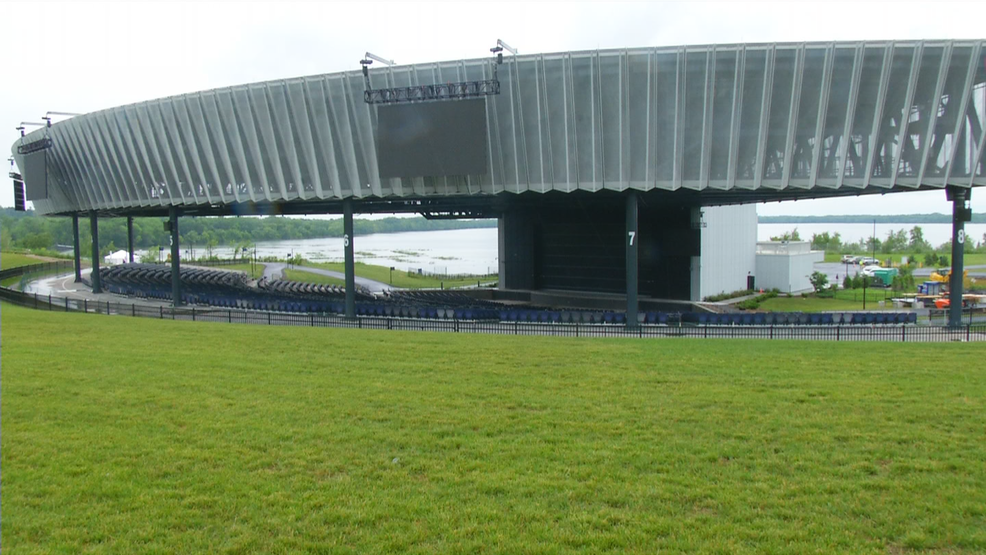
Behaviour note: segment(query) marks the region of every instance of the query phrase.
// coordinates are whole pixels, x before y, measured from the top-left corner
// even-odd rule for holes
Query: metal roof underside
[[[727,204],[986,185],[986,70],[983,40],[730,45],[592,51],[507,57],[498,72],[500,94],[486,98],[488,173],[481,175],[381,179],[377,169],[376,107],[363,101],[365,84],[360,70],[204,91],[109,109],[76,117],[33,132],[11,147],[19,168],[25,167],[18,146],[47,138],[47,198],[32,200],[39,214],[62,214],[93,210],[106,214],[157,215],[176,205],[186,214],[287,213],[336,212],[343,198],[357,198],[357,211],[417,211],[421,202],[436,210],[476,206],[501,206],[520,194],[639,190],[655,198],[690,198],[701,204]],[[491,58],[371,69],[372,88],[391,88],[492,79]]]

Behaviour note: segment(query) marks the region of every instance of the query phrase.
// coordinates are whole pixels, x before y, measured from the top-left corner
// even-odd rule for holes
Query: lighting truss
[[[371,104],[381,104],[407,102],[458,99],[496,95],[500,93],[500,83],[497,79],[488,80],[426,85],[381,89],[368,89],[364,91],[364,102]]]
[[[41,151],[52,147],[52,142],[50,138],[44,137],[42,139],[28,143],[21,144],[17,146],[18,153],[23,155]]]

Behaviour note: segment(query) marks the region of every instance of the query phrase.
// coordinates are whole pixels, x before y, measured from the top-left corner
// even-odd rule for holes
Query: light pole
[[[876,219],[874,219],[873,222],[873,230],[871,240],[871,258],[875,259],[875,239],[876,223]]]
[[[863,290],[864,295],[863,302],[863,309],[865,312],[866,308],[866,300],[867,288],[869,281],[869,277],[864,274],[862,278]]]

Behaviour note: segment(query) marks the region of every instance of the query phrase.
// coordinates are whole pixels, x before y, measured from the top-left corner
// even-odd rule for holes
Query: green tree
[[[902,229],[897,231],[889,230],[887,238],[881,245],[881,252],[886,253],[890,253],[903,252],[908,246],[908,240],[906,232]]]
[[[33,250],[48,249],[54,246],[55,242],[51,234],[47,231],[43,231],[38,233],[33,233],[25,237],[21,242],[24,247]]]
[[[913,252],[922,252],[931,249],[931,245],[924,237],[922,228],[919,226],[914,226],[909,233],[909,241],[908,245]]]
[[[160,258],[161,249],[158,245],[147,249],[146,253],[140,257],[140,263],[155,263],[159,262]]]
[[[837,232],[830,235],[829,232],[824,232],[820,234],[813,234],[811,241],[811,248],[817,250],[822,250],[826,252],[840,252],[843,247],[840,234]]]
[[[794,228],[794,230],[790,232],[784,232],[781,236],[770,237],[770,241],[802,241],[797,228]]]
[[[863,277],[857,272],[852,279],[852,289],[858,289],[863,287]]]
[[[819,271],[815,271],[809,276],[809,280],[812,285],[814,289],[816,294],[820,291],[826,288],[828,284],[828,279],[827,275]]]

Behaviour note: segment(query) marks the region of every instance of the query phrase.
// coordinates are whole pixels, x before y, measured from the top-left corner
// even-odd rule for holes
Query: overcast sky
[[[420,2],[380,3],[200,2],[34,2],[0,2],[0,27],[6,43],[0,92],[0,140],[5,153],[18,136],[14,128],[22,121],[36,121],[48,111],[87,112],[160,97],[250,82],[357,69],[364,52],[370,51],[403,64],[488,56],[498,37],[524,53],[611,48],[746,42],[787,42],[876,39],[937,39],[982,38],[986,21],[986,2],[665,2]],[[760,205],[757,210],[764,215],[951,212],[942,191]],[[973,194],[973,210],[986,213],[986,189]],[[0,187],[0,205],[13,206],[10,181]]]

